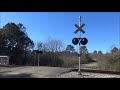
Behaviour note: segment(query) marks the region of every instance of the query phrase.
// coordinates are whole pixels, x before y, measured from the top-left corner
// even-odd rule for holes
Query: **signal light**
[[[80,44],[81,42],[82,45],[86,45],[88,42],[87,38],[73,38],[72,42],[75,46],[76,45],[79,43]]]
[[[80,42],[82,45],[86,45],[88,42],[87,38],[82,38]]]
[[[38,50],[35,50],[37,54],[43,54],[43,52]]]
[[[77,45],[79,41],[78,38],[73,38],[72,43],[75,45]]]
[[[44,52],[40,51],[38,52],[41,54]]]

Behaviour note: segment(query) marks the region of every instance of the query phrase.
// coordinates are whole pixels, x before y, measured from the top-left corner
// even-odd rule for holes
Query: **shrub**
[[[119,71],[120,71],[120,52],[117,52],[110,54],[106,56],[105,55],[103,59],[98,61],[98,64],[101,69],[106,70]]]

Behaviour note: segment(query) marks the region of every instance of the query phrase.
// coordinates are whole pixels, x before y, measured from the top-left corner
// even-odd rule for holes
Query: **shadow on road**
[[[13,71],[1,71],[0,74],[2,73],[6,73],[11,72]]]
[[[0,78],[32,78],[32,74],[21,73],[19,74],[14,74],[16,75],[12,74],[0,74]]]

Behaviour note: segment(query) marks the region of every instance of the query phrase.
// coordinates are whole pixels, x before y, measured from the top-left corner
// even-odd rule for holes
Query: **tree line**
[[[60,66],[64,67],[68,66],[69,67],[73,66],[78,65],[78,54],[75,49],[74,46],[70,45],[68,45],[65,47],[64,48],[64,43],[60,40],[50,38],[44,42],[40,42],[34,43],[34,41],[30,38],[29,37],[26,31],[26,27],[22,24],[21,23],[17,24],[16,24],[12,22],[10,23],[8,23],[0,29],[0,55],[7,55],[11,58],[10,59],[9,61],[11,65],[15,64],[16,65],[38,65],[38,55],[39,55],[39,65],[48,66]],[[98,61],[102,57],[105,55],[109,55],[107,54],[103,54],[102,51],[94,51],[93,53],[89,53],[87,47],[85,46],[81,46],[81,63],[87,63],[93,61]],[[37,54],[36,51],[37,50],[44,52],[42,53],[44,54]],[[116,47],[112,50],[111,54],[112,53],[116,52],[117,48]]]
[[[21,23],[17,24],[16,24],[12,22],[10,23],[8,23],[0,29],[0,55],[6,55],[10,57],[10,64],[25,65],[37,65],[38,61],[38,54],[35,52],[36,50],[43,51],[43,54],[41,55],[39,55],[40,61],[40,65],[55,66],[63,66],[67,65],[68,59],[70,62],[71,57],[70,56],[74,57],[73,60],[73,62],[75,62],[74,58],[78,58],[77,53],[72,45],[67,45],[66,49],[64,49],[64,44],[61,40],[53,39],[50,38],[43,43],[43,42],[34,43],[32,39],[30,39],[26,31],[26,27],[22,24]],[[87,50],[86,49],[85,45],[84,47],[80,49],[84,49],[81,51]],[[89,52],[85,51],[84,53],[88,53]],[[66,65],[65,63],[66,61]]]

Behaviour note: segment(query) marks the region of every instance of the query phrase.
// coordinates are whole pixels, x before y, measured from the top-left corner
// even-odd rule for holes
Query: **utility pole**
[[[39,67],[40,57],[40,53],[42,56],[43,52],[42,51],[36,50],[36,51],[38,62],[37,61]]]

